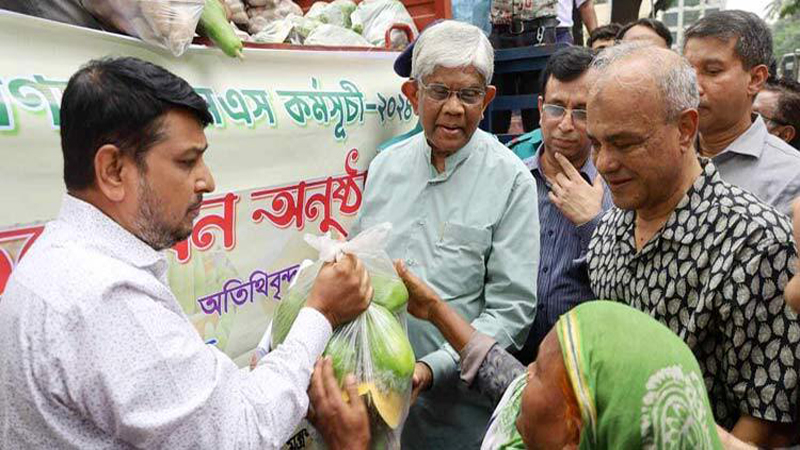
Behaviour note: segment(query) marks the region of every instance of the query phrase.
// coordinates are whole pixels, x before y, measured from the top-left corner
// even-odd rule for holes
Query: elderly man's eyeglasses
[[[553,104],[544,104],[542,106],[544,114],[554,119],[562,119],[568,110],[571,112],[571,116],[573,123],[585,124],[587,120],[587,111],[584,109],[572,109],[570,110],[561,106]]]
[[[460,101],[466,105],[475,105],[480,103],[486,93],[485,89],[473,88],[463,88],[458,90],[454,90],[444,85],[434,83],[427,85],[418,80],[417,82],[427,96],[432,100],[439,102],[445,101],[449,99],[451,95],[455,94]]]

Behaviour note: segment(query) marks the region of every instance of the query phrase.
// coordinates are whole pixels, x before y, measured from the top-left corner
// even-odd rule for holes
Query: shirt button
[[[417,223],[418,226],[423,226],[425,225],[425,221],[423,220],[419,220]]]
[[[554,231],[553,230],[549,230],[548,232],[548,236],[552,236],[554,233]]]
[[[406,260],[406,263],[410,266],[414,266],[416,265],[416,261],[412,258],[410,258]]]
[[[548,273],[549,269],[546,267],[545,267],[541,270],[543,270],[543,273]]]

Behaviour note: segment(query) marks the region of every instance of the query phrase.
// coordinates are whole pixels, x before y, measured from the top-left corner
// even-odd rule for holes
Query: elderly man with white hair
[[[478,330],[495,339],[504,348],[519,349],[524,342],[536,311],[536,283],[539,252],[539,231],[535,181],[523,163],[491,135],[477,128],[484,111],[495,95],[495,87],[487,85],[493,73],[493,49],[484,34],[476,26],[448,20],[426,29],[414,44],[411,77],[401,88],[412,104],[424,131],[381,152],[371,163],[362,210],[354,227],[354,232],[385,221],[394,224],[387,252],[428,284]],[[436,316],[430,322],[409,318],[408,333],[418,360],[414,375],[414,397],[419,396],[413,404],[403,434],[403,449],[460,449],[479,448],[493,405],[459,380],[459,356],[435,328]]]
[[[700,364],[716,422],[741,439],[765,447],[794,445],[797,434],[798,364],[800,332],[796,314],[785,304],[784,289],[795,270],[796,252],[788,219],[752,194],[724,181],[711,160],[697,156],[694,147],[699,121],[697,75],[685,59],[672,52],[652,46],[625,44],[607,49],[595,60],[596,78],[588,100],[588,131],[593,144],[595,165],[608,184],[615,204],[595,231],[588,252],[590,283],[598,298],[623,301],[661,321],[686,342]],[[687,382],[682,373],[670,373],[647,383],[654,396],[670,395],[670,384]],[[678,405],[690,399],[675,398]]]

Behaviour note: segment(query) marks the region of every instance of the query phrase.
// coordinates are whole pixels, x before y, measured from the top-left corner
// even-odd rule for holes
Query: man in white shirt
[[[580,17],[587,29],[589,34],[597,27],[597,17],[594,6],[594,0],[558,0],[557,11],[557,16],[559,23],[556,32],[556,43],[563,43],[574,44],[574,39],[572,33],[572,28],[574,24],[573,17],[573,8],[577,6]]]
[[[323,268],[287,339],[253,371],[241,371],[225,354],[204,343],[180,308],[166,281],[167,262],[160,252],[189,236],[204,195],[214,190],[214,181],[202,157],[208,145],[203,130],[212,120],[206,105],[188,83],[162,68],[134,58],[91,61],[71,78],[62,98],[61,136],[66,189],[61,210],[12,274],[0,304],[0,448],[156,448],[185,449],[281,448],[308,410],[307,390],[314,365],[336,325],[354,317],[366,308],[372,293],[364,267],[352,256]]]

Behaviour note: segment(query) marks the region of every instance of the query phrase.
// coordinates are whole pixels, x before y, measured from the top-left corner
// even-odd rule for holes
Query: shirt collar
[[[679,224],[679,216],[696,216],[698,212],[697,209],[708,209],[708,204],[712,203],[715,193],[714,186],[719,183],[721,179],[715,166],[710,159],[699,157],[699,161],[702,171],[690,188],[678,204],[662,228],[660,236],[665,239],[683,244],[690,244],[694,239],[694,234],[685,232],[685,226]]]
[[[541,143],[535,155],[530,162],[529,168],[534,175],[540,177],[546,181],[540,169],[541,164],[540,161],[545,150],[544,143]],[[590,156],[579,170],[589,184],[593,184],[597,174],[597,170],[592,161]]]
[[[676,232],[678,227],[678,218],[682,215],[696,215],[693,209],[701,205],[712,202],[714,195],[714,188],[721,180],[716,167],[709,158],[698,157],[702,171],[690,188],[672,212],[666,222],[656,234],[641,250],[637,252],[633,243],[632,250],[637,256],[648,254],[658,240],[663,239],[684,244],[690,244],[695,238],[692,233]],[[636,213],[632,210],[622,212],[616,225],[616,234],[617,240],[628,240],[632,243],[634,242],[635,223]]]
[[[751,156],[759,159],[763,151],[764,142],[768,133],[766,125],[763,119],[760,115],[755,114],[754,119],[750,127],[724,150],[721,154],[729,152],[734,153]]]
[[[70,225],[80,232],[82,238],[86,239],[88,246],[95,248],[115,258],[128,263],[136,267],[148,270],[160,279],[166,272],[167,266],[165,257],[124,228],[93,205],[68,194],[64,194],[58,220]]]
[[[470,157],[473,152],[475,147],[478,146],[484,132],[480,129],[476,129],[471,138],[466,145],[445,159],[445,171],[439,174],[431,161],[431,154],[432,150],[423,132],[422,139],[425,159],[430,169],[431,179],[428,181],[436,182],[446,181],[462,163],[466,161]]]

